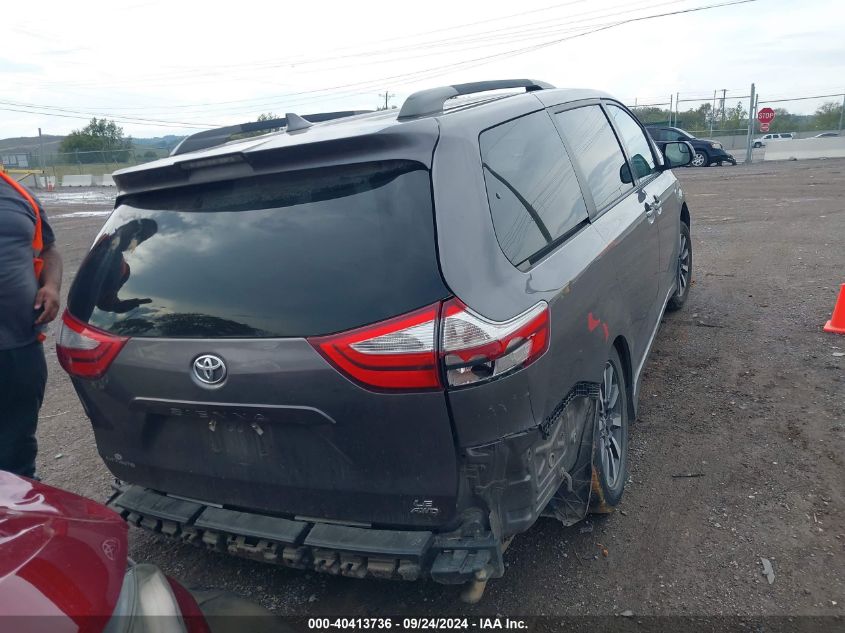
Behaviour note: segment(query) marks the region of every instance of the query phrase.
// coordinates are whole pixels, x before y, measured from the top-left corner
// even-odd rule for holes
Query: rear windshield
[[[98,240],[80,268],[69,295],[69,310],[74,316],[106,331],[122,335],[156,337],[289,337],[333,333],[391,317],[446,297],[437,262],[429,171],[416,161],[382,161],[330,168],[269,175],[124,197],[105,225]]]

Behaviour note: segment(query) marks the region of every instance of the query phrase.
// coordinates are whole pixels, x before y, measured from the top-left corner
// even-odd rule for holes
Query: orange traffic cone
[[[845,283],[841,287],[840,292],[836,306],[835,305],[831,319],[824,325],[823,330],[826,332],[845,334]]]

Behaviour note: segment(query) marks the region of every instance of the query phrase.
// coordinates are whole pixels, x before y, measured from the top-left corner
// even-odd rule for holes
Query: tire
[[[605,367],[602,379],[594,450],[590,512],[604,514],[612,512],[621,500],[628,475],[627,461],[628,457],[628,428],[629,424],[628,401],[628,390],[622,363],[617,351],[613,349]]]
[[[762,147],[762,144],[758,142],[757,142],[753,144],[754,149],[755,148],[759,148]]]
[[[709,156],[706,152],[697,150],[693,158],[691,165],[695,167],[706,167],[710,165],[710,161]]]
[[[679,237],[680,243],[677,267],[677,287],[675,292],[670,299],[667,305],[667,309],[671,311],[679,310],[684,304],[688,296],[692,280],[692,272],[693,260],[692,245],[689,226],[683,220],[680,225],[680,233]]]

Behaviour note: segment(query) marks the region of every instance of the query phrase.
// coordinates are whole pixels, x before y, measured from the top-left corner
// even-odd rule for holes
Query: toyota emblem
[[[201,383],[209,385],[216,385],[222,382],[226,378],[227,372],[226,366],[223,360],[219,357],[214,355],[206,354],[198,357],[194,360],[193,367],[193,371],[195,376]]]

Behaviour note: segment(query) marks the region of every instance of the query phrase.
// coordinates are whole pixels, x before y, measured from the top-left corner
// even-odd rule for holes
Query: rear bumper
[[[477,579],[500,577],[504,572],[502,542],[489,532],[466,537],[457,532],[440,534],[421,530],[383,530],[301,520],[293,520],[256,513],[245,513],[174,497],[134,485],[122,485],[108,503],[129,523],[200,547],[297,569],[311,569],[321,572],[358,578],[371,577],[414,581],[425,576],[445,584],[458,584]]]

